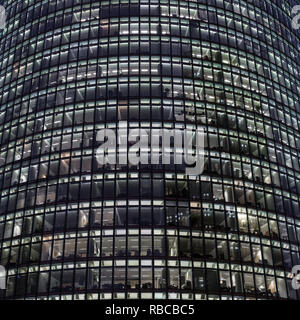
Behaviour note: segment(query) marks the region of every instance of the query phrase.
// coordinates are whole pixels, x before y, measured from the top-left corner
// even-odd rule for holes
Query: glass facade
[[[300,123],[299,82],[300,76],[299,33],[291,28],[291,10],[296,1],[278,0],[123,0],[101,1],[77,0],[5,0],[0,2],[7,10],[7,25],[0,35],[0,263],[7,268],[7,284],[5,299],[208,299],[300,299],[300,292],[292,288],[291,268],[300,263]],[[142,128],[149,131],[155,128],[203,128],[205,132],[205,171],[199,176],[187,176],[182,165],[99,165],[95,158],[97,148],[96,133],[105,127],[117,128],[121,123],[127,123],[127,128]]]

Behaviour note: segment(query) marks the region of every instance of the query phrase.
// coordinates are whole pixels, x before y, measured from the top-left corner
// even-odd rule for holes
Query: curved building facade
[[[255,299],[300,299],[300,292],[292,288],[292,266],[300,264],[300,175],[299,32],[292,29],[292,8],[297,1],[277,0],[119,0],[105,1],[73,0],[0,1],[7,13],[6,27],[0,34],[0,262],[7,270],[5,299],[186,299],[194,300]],[[187,176],[182,165],[143,164],[134,165],[112,164],[100,165],[94,156],[98,147],[97,132],[104,128],[116,129],[121,126],[149,131],[159,128],[202,128],[205,132],[205,169],[200,176]]]

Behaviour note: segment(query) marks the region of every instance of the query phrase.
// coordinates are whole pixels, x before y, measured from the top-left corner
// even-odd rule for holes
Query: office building
[[[291,27],[291,10],[297,1],[285,0],[116,0],[109,1],[67,0],[1,0],[7,12],[6,30],[0,30],[0,262],[7,270],[6,299],[176,299],[189,300],[300,299],[300,293],[292,287],[292,266],[300,264],[300,175],[299,32]],[[174,164],[124,165],[100,165],[94,156],[99,144],[96,138],[98,131],[104,128],[114,129],[124,125],[126,129],[141,128],[147,131],[157,128],[201,128],[206,131],[205,168],[200,176],[187,176],[183,165]]]

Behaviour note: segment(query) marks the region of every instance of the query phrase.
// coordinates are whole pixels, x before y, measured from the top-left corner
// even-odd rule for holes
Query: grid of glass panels
[[[0,263],[8,268],[6,299],[109,299],[113,298],[204,299],[300,299],[300,293],[292,289],[291,268],[300,263],[300,173],[299,34],[291,28],[291,9],[295,1],[247,0],[211,0],[169,1],[165,0],[63,1],[12,1],[0,1],[7,10],[7,29],[0,34],[0,239]],[[205,129],[205,169],[201,177],[186,176],[183,165],[99,165],[95,159],[97,131],[105,127],[117,128],[120,121],[128,123],[128,128],[142,128],[150,132],[154,129],[192,127]]]

